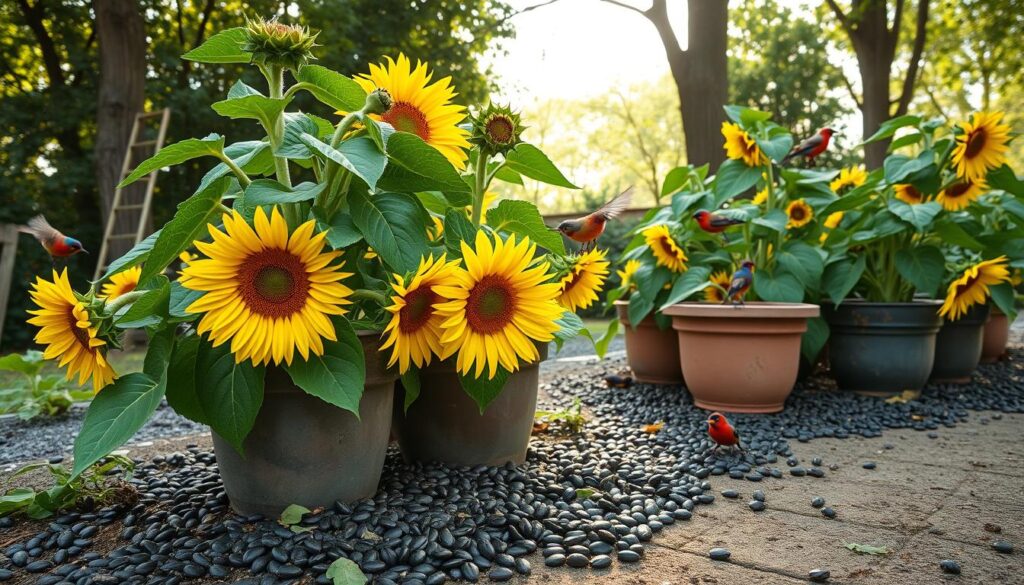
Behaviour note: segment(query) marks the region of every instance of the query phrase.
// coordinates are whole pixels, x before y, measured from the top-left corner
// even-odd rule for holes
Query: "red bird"
[[[50,225],[43,215],[38,215],[28,220],[27,226],[19,226],[18,232],[30,234],[37,239],[51,256],[55,258],[65,258],[81,252],[89,253],[83,247],[79,240],[65,235]]]
[[[562,221],[555,229],[567,237],[581,244],[580,251],[591,249],[596,245],[596,241],[605,229],[607,222],[620,214],[630,203],[632,192],[632,186],[594,212],[579,219]]]
[[[702,230],[709,233],[720,234],[730,226],[743,224],[746,221],[716,214],[705,210],[700,210],[694,214],[693,218],[695,219]],[[723,239],[725,238],[723,233]]]
[[[749,260],[744,260],[741,265],[740,269],[733,273],[731,279],[729,288],[723,300],[722,304],[726,304],[731,301],[735,304],[743,304],[743,297],[752,284],[755,265],[753,261]]]
[[[715,451],[722,446],[736,447],[742,452],[743,450],[738,432],[734,428],[721,413],[713,412],[707,420],[708,430],[708,434],[712,440],[716,442]]]
[[[796,157],[802,157],[813,164],[814,159],[828,148],[831,138],[835,132],[833,129],[827,127],[822,129],[815,135],[803,141],[792,149],[780,163],[785,164],[792,159]]]

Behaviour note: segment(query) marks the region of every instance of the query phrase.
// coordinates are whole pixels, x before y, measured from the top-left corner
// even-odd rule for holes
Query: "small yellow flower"
[[[923,203],[927,197],[911,184],[897,184],[893,186],[895,197],[899,200],[912,205]]]
[[[1010,138],[1010,125],[1002,123],[1003,112],[976,112],[971,115],[971,120],[958,123],[963,132],[956,137],[956,144],[952,153],[952,161],[956,169],[957,176],[972,182],[978,182],[984,179],[988,171],[999,167],[1005,162]]]
[[[864,165],[844,168],[840,171],[840,175],[830,183],[830,189],[834,192],[838,194],[847,187],[854,188],[861,186],[866,182],[868,176]]]
[[[567,274],[561,278],[559,302],[562,306],[571,311],[589,308],[598,298],[598,294],[601,290],[609,273],[609,262],[605,259],[607,252],[595,249],[575,257],[574,263]]]
[[[802,199],[798,199],[791,202],[788,206],[786,210],[789,219],[787,225],[787,229],[799,228],[809,223],[813,218],[813,209]]]
[[[958,211],[967,208],[971,202],[977,199],[988,190],[988,186],[984,180],[974,181],[964,180],[956,183],[940,192],[936,200],[942,204],[943,208],[949,211]]]
[[[767,157],[761,152],[754,139],[736,124],[723,121],[721,131],[725,139],[724,147],[728,158],[735,160],[742,160],[747,166],[752,167],[764,165],[768,163]]]
[[[840,211],[829,214],[824,222],[824,226],[829,229],[833,229],[837,227],[841,222],[844,216],[844,212]]]
[[[954,321],[965,314],[972,305],[985,303],[989,295],[989,286],[1010,281],[1010,275],[1005,255],[998,258],[981,262],[967,268],[961,276],[949,285],[945,301],[938,314]]]
[[[684,272],[687,268],[685,263],[688,259],[682,248],[678,245],[665,225],[658,225],[647,228],[642,232],[647,244],[654,255],[658,266],[664,266],[673,272]]]
[[[767,185],[766,187],[758,191],[752,200],[753,204],[758,206],[764,204],[767,200],[768,195],[769,191]]]
[[[140,266],[135,266],[116,274],[111,277],[108,282],[103,285],[101,294],[109,300],[113,300],[123,295],[136,289],[139,283],[142,267]]]
[[[731,277],[729,273],[725,271],[716,271],[710,275],[709,282],[719,286],[726,290],[730,289]],[[710,302],[721,303],[724,299],[724,293],[717,286],[710,286],[704,289],[704,299]]]
[[[635,259],[631,259],[626,262],[623,270],[617,271],[617,274],[621,281],[621,287],[627,290],[631,290],[635,288],[635,283],[633,279],[635,275],[641,267],[641,262]]]

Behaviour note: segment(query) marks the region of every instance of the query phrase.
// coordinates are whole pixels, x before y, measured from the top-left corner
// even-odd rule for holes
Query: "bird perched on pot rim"
[[[715,450],[722,446],[734,446],[743,451],[738,432],[734,428],[722,414],[718,412],[713,412],[707,420],[708,430],[708,434],[712,440],[716,443]]]
[[[624,211],[631,201],[632,187],[630,187],[605,204],[594,212],[581,218],[562,221],[555,229],[567,237],[581,244],[580,251],[593,248],[596,244],[596,240],[604,231],[608,221],[614,218]]]
[[[782,159],[781,164],[785,164],[794,158],[801,157],[813,163],[814,158],[818,156],[828,148],[831,138],[835,132],[833,129],[827,127],[822,129],[816,134],[797,145]]]
[[[89,253],[83,247],[79,240],[65,235],[51,226],[43,215],[38,215],[28,220],[27,225],[18,227],[18,232],[29,234],[36,238],[51,256],[53,258],[65,258],[81,252]]]
[[[722,304],[726,304],[729,302],[743,304],[743,297],[753,283],[753,274],[755,266],[753,261],[749,260],[744,260],[741,265],[740,269],[734,272],[730,280],[730,285],[723,300]]]

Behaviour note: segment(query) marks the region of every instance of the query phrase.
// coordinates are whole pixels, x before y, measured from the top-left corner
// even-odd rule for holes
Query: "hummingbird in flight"
[[[630,203],[633,188],[630,187],[606,203],[596,211],[578,219],[564,220],[554,229],[572,240],[581,244],[580,251],[586,251],[596,246],[596,241],[605,229],[607,222],[622,213]]]
[[[827,127],[822,129],[816,134],[797,145],[782,159],[781,164],[785,164],[794,158],[801,157],[814,164],[814,159],[828,148],[831,139],[835,132],[833,129]]]
[[[64,234],[51,226],[43,215],[38,215],[28,220],[27,225],[18,227],[18,232],[29,234],[36,238],[52,258],[66,258],[81,252],[88,253],[80,241]]]

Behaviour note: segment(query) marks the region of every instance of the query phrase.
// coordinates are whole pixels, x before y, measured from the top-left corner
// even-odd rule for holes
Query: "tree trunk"
[[[879,40],[870,32],[862,28],[857,33],[863,40],[854,43],[857,56],[862,86],[862,99],[861,103],[862,117],[863,139],[867,139],[877,131],[882,123],[890,118],[890,89],[891,57],[887,57],[883,39]],[[883,140],[865,145],[865,161],[869,169],[882,167],[890,140]],[[887,34],[883,21],[881,33]]]
[[[696,166],[710,162],[711,172],[715,172],[725,157],[720,126],[725,119],[724,107],[728,100],[727,49],[727,32],[728,16],[727,3],[723,0],[688,0],[688,48],[684,55],[685,64],[682,82],[677,78],[686,143],[688,162]]]
[[[94,0],[99,43],[100,75],[95,152],[96,175],[104,219],[109,217],[116,185],[121,181],[120,174],[135,115],[142,110],[144,102],[146,63],[145,57],[146,43],[143,18],[136,0]]]

